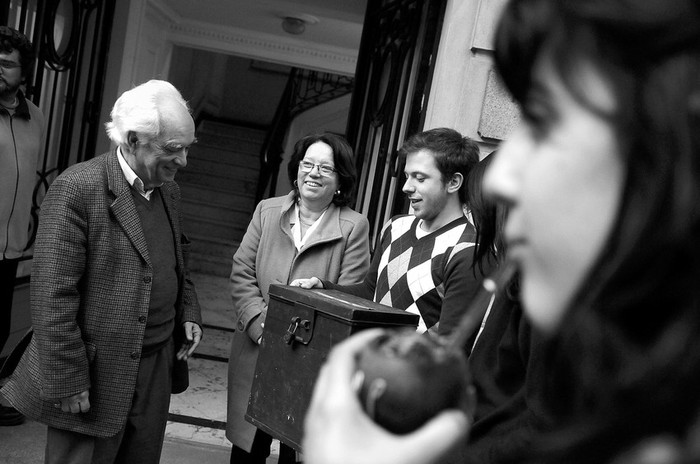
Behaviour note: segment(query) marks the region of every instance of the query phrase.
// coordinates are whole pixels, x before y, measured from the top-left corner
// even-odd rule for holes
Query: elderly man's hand
[[[184,322],[184,327],[186,340],[183,343],[177,354],[177,360],[187,360],[195,350],[201,340],[202,334],[202,329],[197,323],[187,321],[189,322]]]
[[[69,397],[63,398],[54,403],[54,407],[59,408],[64,412],[69,412],[74,414],[81,413],[85,413],[90,410],[89,391],[87,390]]]

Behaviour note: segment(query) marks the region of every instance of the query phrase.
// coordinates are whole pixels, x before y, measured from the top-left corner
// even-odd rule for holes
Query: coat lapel
[[[342,231],[340,224],[340,208],[331,203],[318,227],[315,232],[314,235],[310,236],[303,249],[307,249],[319,243],[325,243],[341,239],[343,238]]]
[[[341,208],[337,207],[335,204],[331,203],[328,208],[322,221],[314,233],[305,244],[303,248],[305,250],[314,245],[340,239],[343,237],[340,225],[340,214]],[[293,237],[290,226],[290,218],[294,211],[296,195],[293,191],[287,195],[282,206],[280,218],[280,226],[284,233],[293,241]]]
[[[122,171],[117,158],[116,149],[108,155],[106,165],[109,188],[115,197],[110,207],[116,219],[136,249],[141,255],[145,262],[150,265],[150,260],[148,252],[147,245],[134,200],[130,191],[130,187]]]

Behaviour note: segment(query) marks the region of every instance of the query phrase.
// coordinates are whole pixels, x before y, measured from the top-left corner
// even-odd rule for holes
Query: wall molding
[[[357,51],[339,49],[335,47],[326,47],[285,38],[281,36],[270,35],[248,30],[213,26],[209,24],[186,21],[188,22],[171,23],[168,33],[169,39],[175,44],[242,56],[321,71],[347,75],[354,75],[357,59]]]
[[[241,56],[319,71],[354,76],[357,60],[358,50],[344,48],[310,42],[284,35],[275,35],[247,29],[217,25],[183,18],[160,0],[147,0],[155,13],[168,23],[166,30],[168,41],[176,45]]]

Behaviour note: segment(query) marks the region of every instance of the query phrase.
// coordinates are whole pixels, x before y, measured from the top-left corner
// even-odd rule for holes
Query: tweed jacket
[[[148,312],[153,271],[143,231],[129,186],[119,165],[116,150],[71,167],[53,182],[42,205],[33,263],[31,286],[31,306],[34,337],[2,392],[16,408],[30,418],[54,427],[100,437],[111,437],[123,428],[132,403]],[[171,225],[175,245],[179,288],[176,309],[176,329],[186,320],[201,324],[200,307],[192,284],[187,276],[180,220],[180,192],[176,182],[167,182],[159,188]],[[89,389],[91,408],[89,412],[78,414],[65,413],[53,406],[57,399],[68,397]]]
[[[287,284],[295,279],[316,276],[347,284],[358,282],[363,278],[369,266],[369,224],[365,217],[347,207],[337,207],[331,204],[313,235],[309,236],[307,244],[297,253],[290,226],[290,219],[294,212],[295,193],[284,196],[263,200],[257,207],[243,239],[234,256],[231,277],[231,290],[236,317],[236,331],[233,337],[229,365],[227,436],[234,445],[249,451],[256,428],[244,419],[251,390],[258,353],[257,340],[262,333],[269,299],[268,291],[270,284]]]

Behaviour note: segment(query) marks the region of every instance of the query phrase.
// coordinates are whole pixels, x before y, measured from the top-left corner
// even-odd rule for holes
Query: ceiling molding
[[[181,17],[171,8],[161,0],[149,0],[148,4],[152,7],[146,10],[152,13],[161,18],[161,20],[167,21],[169,23],[175,23],[181,21]]]
[[[170,39],[173,43],[225,53],[232,54],[294,66],[352,76],[355,72],[357,60],[357,51],[340,49],[336,47],[305,43],[284,37],[260,33],[254,31],[232,28],[217,27],[210,24],[184,21],[177,23],[171,23],[168,34]]]

